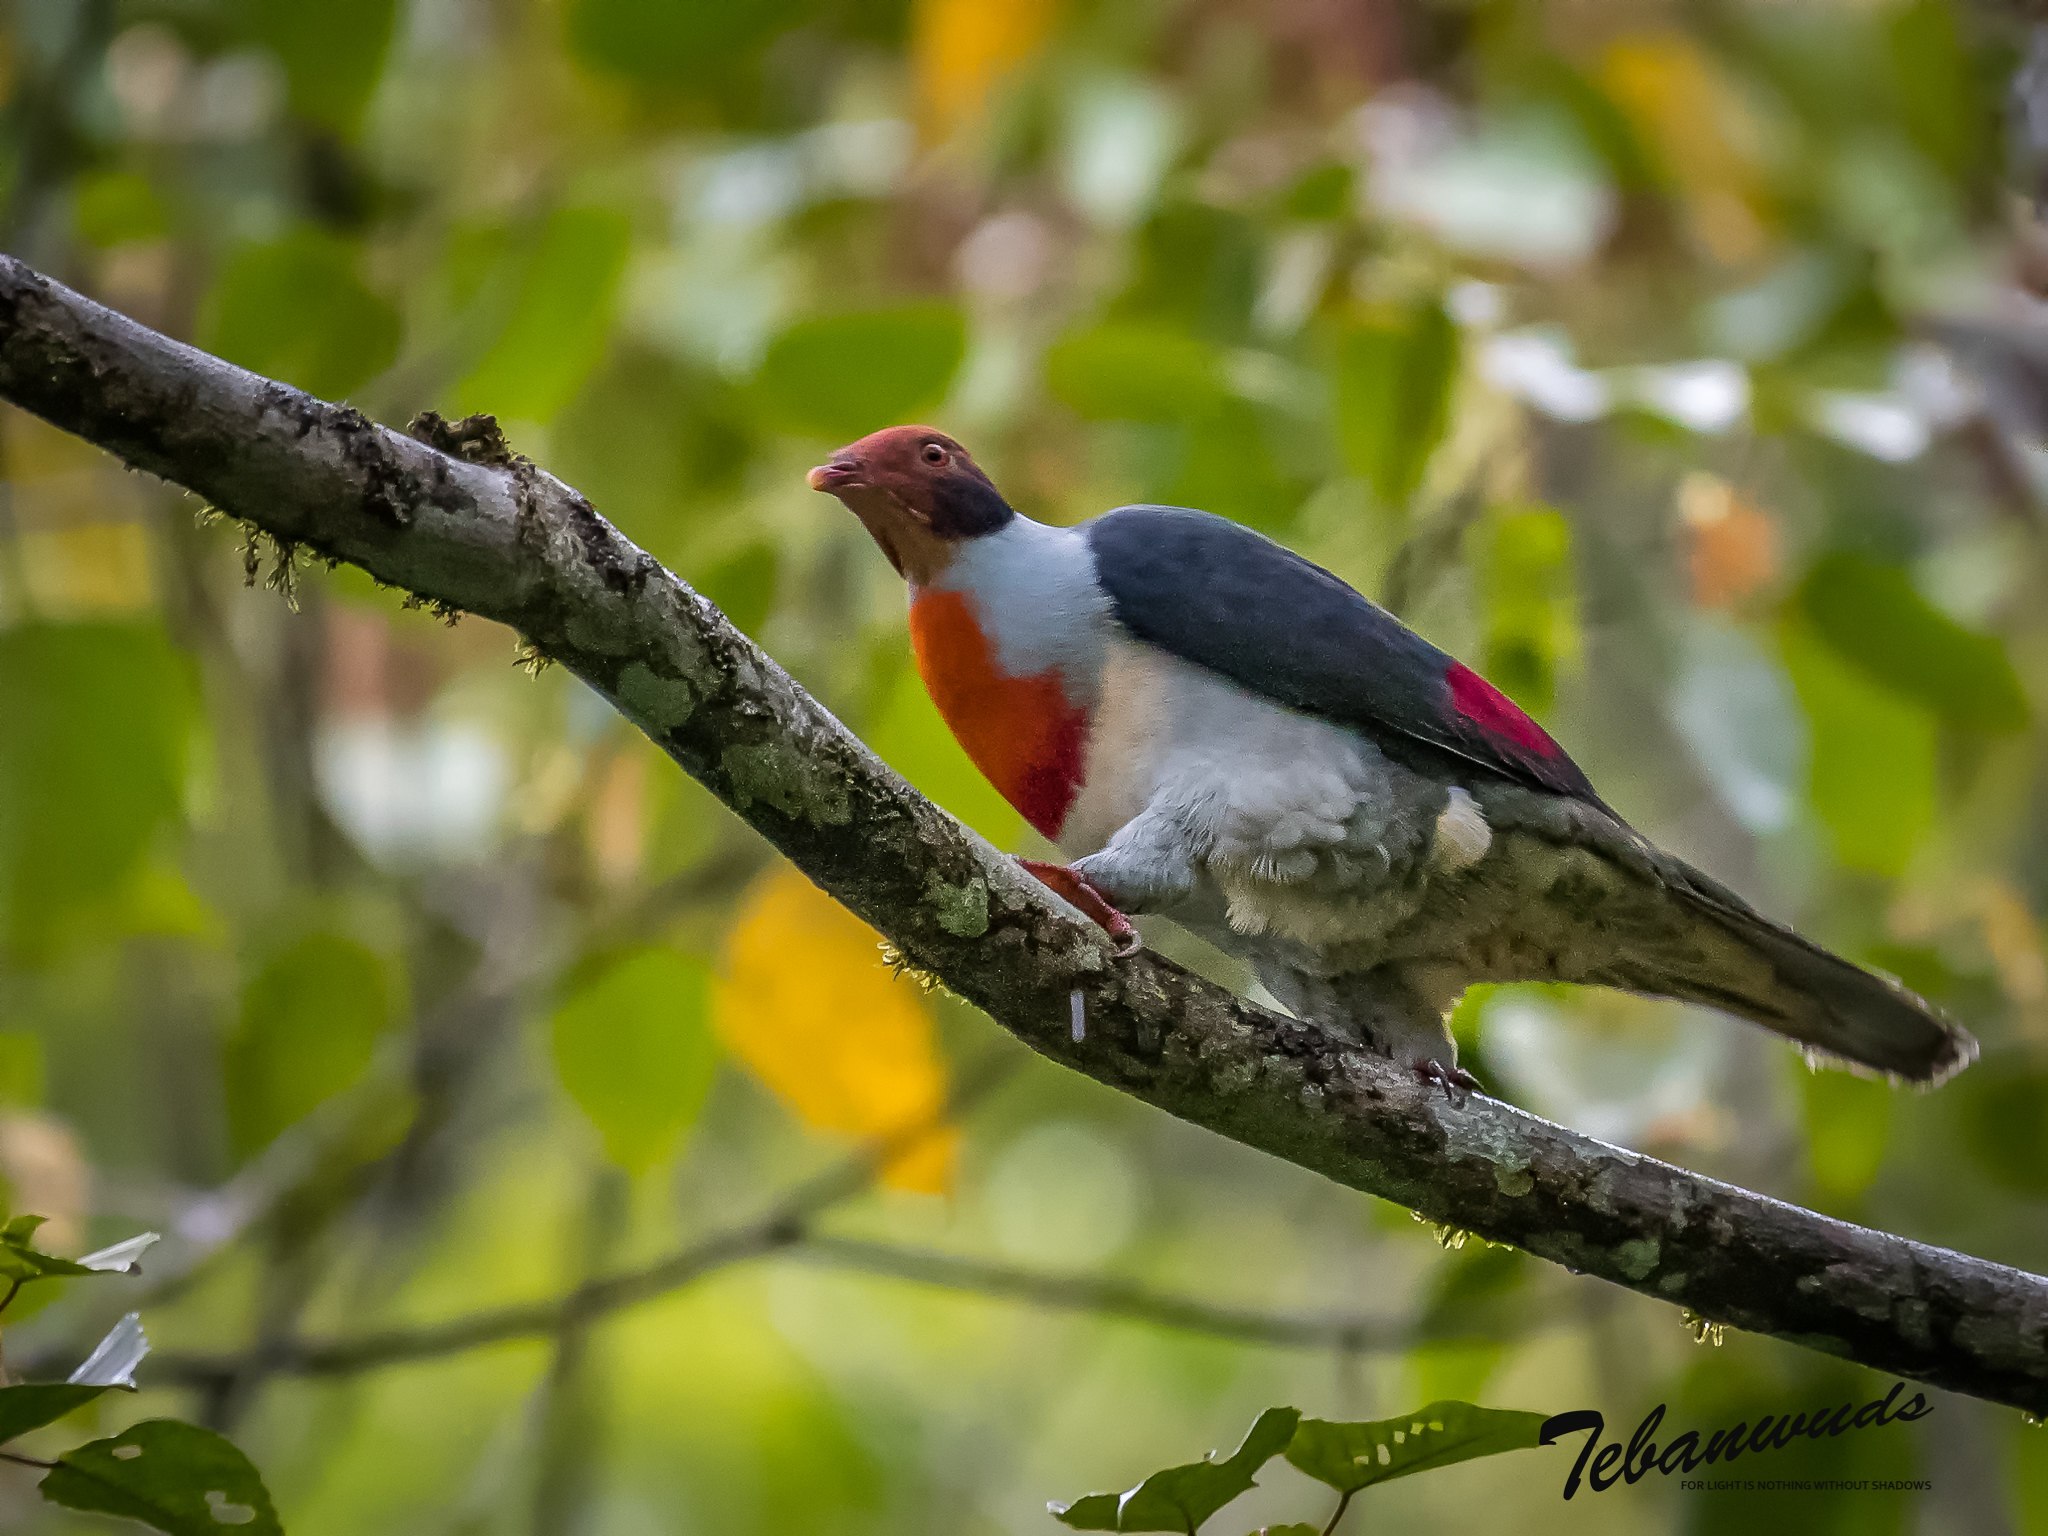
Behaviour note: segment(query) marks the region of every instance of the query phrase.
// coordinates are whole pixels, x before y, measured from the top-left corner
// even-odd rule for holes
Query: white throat
[[[1094,699],[1111,622],[1109,602],[1098,581],[1092,552],[1082,531],[1037,523],[1019,514],[997,531],[966,541],[931,589],[958,591],[972,600],[982,632],[989,637],[998,665],[1011,676],[1029,676],[1058,667],[1066,676],[1070,697]]]

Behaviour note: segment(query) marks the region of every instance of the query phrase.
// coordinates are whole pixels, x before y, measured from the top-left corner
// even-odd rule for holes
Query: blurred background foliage
[[[147,322],[385,419],[480,410],[727,610],[916,784],[1005,847],[1029,835],[950,743],[907,665],[900,587],[850,519],[801,483],[826,449],[890,421],[927,417],[965,437],[1022,509],[1061,522],[1137,497],[1203,505],[1281,537],[1391,604],[1541,714],[1638,825],[1813,933],[1938,997],[1983,1037],[1982,1063],[1929,1097],[1824,1073],[1733,1022],[1620,997],[1505,988],[1472,998],[1456,1021],[1482,1075],[1516,1101],[1582,1129],[1834,1213],[2037,1270],[2048,1268],[2048,792],[2039,709],[2048,698],[2048,246],[2028,201],[2041,162],[2020,21],[1936,0],[1446,0],[15,0],[0,33],[5,246]],[[170,1235],[145,1287],[160,1389],[89,1413],[193,1412],[249,1447],[293,1532],[1043,1532],[1045,1497],[1113,1485],[1227,1439],[1269,1402],[1363,1418],[1439,1396],[1704,1425],[1883,1390],[1883,1380],[1747,1336],[1701,1348],[1671,1310],[1466,1242],[1059,1073],[915,979],[568,677],[521,671],[508,633],[411,610],[355,574],[292,564],[34,420],[0,416],[0,1177],[60,1249],[156,1226]],[[1560,1504],[1565,1452],[1529,1453],[1387,1488],[1370,1514],[1402,1529],[1697,1530],[2048,1532],[2048,1430],[1947,1397],[1928,1420],[1784,1455],[1783,1475],[1931,1477],[1933,1495],[1699,1496],[1659,1479]],[[265,1365],[277,1339],[353,1337],[545,1298],[753,1222],[805,1187],[797,1212],[664,1273],[651,1299],[520,1341],[310,1379]],[[9,1327],[10,1362],[61,1356],[136,1298],[77,1293]],[[0,1480],[9,1529],[71,1530],[16,1478]],[[888,1138],[878,1178],[803,1186],[871,1136]],[[1271,1508],[1297,1518],[1303,1486],[1278,1469]],[[202,1349],[243,1361],[226,1375],[177,1369]]]

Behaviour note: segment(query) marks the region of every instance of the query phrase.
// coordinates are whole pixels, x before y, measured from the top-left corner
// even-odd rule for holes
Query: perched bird
[[[1353,1038],[1445,1085],[1467,1085],[1445,1017],[1469,983],[1538,980],[1592,984],[1711,1005],[1783,1034],[1813,1053],[1916,1082],[1938,1082],[1974,1058],[1972,1037],[1894,981],[1858,968],[1758,913],[1729,889],[1653,846],[1610,808],[1557,743],[1500,691],[1328,572],[1247,528],[1198,510],[1125,505],[1071,529],[1040,524],[1017,513],[959,443],[932,428],[903,425],[864,437],[809,473],[809,485],[844,502],[908,584],[915,662],[935,704],[976,766],[1070,862],[1026,866],[1120,940],[1135,942],[1125,914],[1160,913],[1248,962],[1266,989],[1295,1015]]]

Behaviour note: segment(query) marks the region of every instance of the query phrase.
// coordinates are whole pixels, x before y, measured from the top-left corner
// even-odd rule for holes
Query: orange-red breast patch
[[[1081,786],[1088,713],[1069,699],[1056,668],[1022,677],[1003,673],[966,595],[950,590],[923,590],[913,597],[909,627],[919,673],[934,703],[970,759],[1030,824],[1049,839],[1056,836]]]

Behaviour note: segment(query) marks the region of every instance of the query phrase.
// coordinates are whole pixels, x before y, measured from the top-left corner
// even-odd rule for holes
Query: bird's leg
[[[1436,1085],[1453,1105],[1461,1103],[1464,1092],[1482,1090],[1477,1078],[1457,1064],[1456,1046],[1447,1025],[1447,1015],[1456,995],[1428,970],[1386,964],[1368,971],[1343,974],[1318,982],[1313,978],[1260,974],[1271,990],[1277,980],[1290,990],[1274,993],[1293,1008],[1298,998],[1317,1020],[1349,1034],[1392,1061],[1405,1064],[1423,1083]]]
[[[1113,938],[1119,956],[1133,953],[1143,944],[1126,913],[1170,910],[1190,893],[1196,880],[1189,853],[1189,841],[1168,802],[1152,803],[1117,831],[1102,848],[1067,865],[1024,859],[1021,865],[1096,922]]]
[[[1112,940],[1119,958],[1135,953],[1142,945],[1142,940],[1129,919],[1084,875],[1070,866],[1044,861],[1022,858],[1017,861],[1027,871],[1101,927]]]
[[[1464,1093],[1482,1091],[1480,1081],[1467,1070],[1454,1064],[1447,1065],[1433,1058],[1426,1058],[1414,1063],[1414,1070],[1419,1078],[1440,1088],[1449,1102],[1454,1105],[1462,1105]]]

